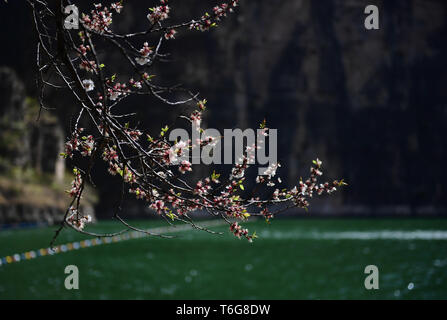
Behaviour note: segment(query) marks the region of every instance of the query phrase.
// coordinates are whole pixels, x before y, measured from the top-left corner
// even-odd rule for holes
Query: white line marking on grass
[[[29,251],[19,254],[18,253],[10,256],[0,257],[0,266],[17,262],[34,259],[39,257],[61,253],[104,244],[114,243],[137,238],[150,237],[149,235],[136,231],[132,231],[123,234],[111,237],[95,238],[59,245],[54,247],[55,251],[51,248],[43,248]],[[195,229],[191,225],[187,224],[186,225],[176,226],[175,227],[171,226],[154,228],[145,230],[150,233],[158,234],[175,233]],[[222,221],[207,221],[209,222],[202,223],[197,225],[207,228],[226,224]]]
[[[312,232],[288,231],[283,232],[279,231],[262,231],[259,235],[260,238],[269,239],[304,239],[327,240],[447,240],[447,230],[415,230],[411,231],[399,230],[378,230],[376,231],[352,231],[330,232],[320,232],[316,231]]]

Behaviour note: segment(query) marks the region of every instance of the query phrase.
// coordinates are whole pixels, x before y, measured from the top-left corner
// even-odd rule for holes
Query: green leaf
[[[166,125],[165,127],[161,129],[160,137],[161,136],[162,136],[162,138],[169,129],[170,128]]]
[[[344,186],[348,185],[346,182],[345,183],[343,178],[338,184],[338,186]]]
[[[211,176],[212,180],[218,180],[221,175],[216,173],[214,170]]]
[[[166,215],[168,217],[173,221],[176,220],[174,219],[178,217],[174,214],[173,213],[171,209],[168,214],[167,212]]]

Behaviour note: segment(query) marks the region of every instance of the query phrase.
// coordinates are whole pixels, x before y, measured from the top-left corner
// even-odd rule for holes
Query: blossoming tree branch
[[[236,237],[253,241],[257,236],[242,226],[252,216],[270,220],[276,215],[294,207],[307,209],[310,199],[315,195],[329,194],[346,184],[342,181],[319,182],[322,172],[322,162],[318,159],[314,161],[307,178],[298,180],[296,185],[289,189],[278,189],[280,163],[273,163],[262,174],[257,176],[253,190],[245,190],[246,171],[253,167],[254,150],[264,147],[258,143],[246,146],[243,153],[225,178],[216,167],[212,174],[195,181],[191,175],[193,165],[184,155],[191,150],[200,149],[213,144],[217,138],[199,135],[199,139],[171,141],[167,138],[169,129],[160,118],[160,133],[153,137],[146,128],[132,127],[130,119],[138,119],[138,114],[126,112],[126,101],[133,96],[150,96],[165,105],[188,107],[182,110],[193,110],[183,114],[179,111],[178,118],[191,123],[193,129],[202,132],[201,124],[202,116],[206,109],[206,99],[180,86],[165,86],[157,84],[151,71],[166,56],[161,52],[165,41],[174,41],[177,34],[184,32],[204,32],[216,27],[225,17],[236,10],[240,0],[228,0],[214,7],[210,12],[182,23],[170,24],[169,19],[173,10],[168,4],[168,0],[163,0],[148,10],[145,30],[122,34],[114,32],[113,21],[125,13],[125,4],[121,1],[109,5],[93,4],[90,12],[81,14],[77,31],[65,27],[65,6],[77,4],[67,1],[27,0],[31,8],[36,32],[38,36],[37,51],[38,84],[41,108],[45,108],[45,92],[48,88],[68,90],[77,102],[78,108],[62,157],[71,158],[75,166],[73,170],[74,177],[69,194],[71,201],[52,242],[56,239],[61,230],[67,226],[80,232],[96,236],[111,236],[130,230],[134,230],[161,237],[167,237],[137,228],[128,223],[122,215],[122,199],[129,195],[146,202],[148,207],[168,221],[181,221],[201,230],[212,232],[196,223],[190,216],[195,211],[222,219]],[[80,205],[87,180],[93,183],[91,173],[97,161],[104,161],[108,168],[108,174],[120,176],[121,200],[114,213],[114,218],[123,225],[123,230],[113,234],[96,234],[83,229],[92,218],[83,214]],[[105,64],[98,52],[103,52],[106,44],[108,51],[114,49],[125,62],[132,77],[126,78],[115,73],[114,66]],[[268,137],[269,131],[264,120],[260,125],[261,134]],[[57,82],[48,76],[50,69],[58,78]],[[88,130],[80,126],[87,121],[91,125]]]

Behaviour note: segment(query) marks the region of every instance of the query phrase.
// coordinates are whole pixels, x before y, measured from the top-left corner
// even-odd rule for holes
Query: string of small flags
[[[47,222],[22,222],[22,223],[2,224],[0,224],[0,231],[9,230],[37,228],[40,227],[49,226],[49,223]]]
[[[23,253],[19,253],[3,257],[0,258],[0,266],[47,256],[51,256],[57,254],[101,245],[115,243],[132,239],[136,239],[149,236],[147,234],[137,231],[133,231],[110,237],[88,239],[55,246],[52,248],[43,248],[35,250],[31,250]],[[191,225],[185,225],[183,226],[154,228],[145,230],[147,233],[158,234],[179,232],[191,229]],[[210,227],[220,225],[224,222],[220,221],[211,221],[205,224],[201,224],[205,227]]]

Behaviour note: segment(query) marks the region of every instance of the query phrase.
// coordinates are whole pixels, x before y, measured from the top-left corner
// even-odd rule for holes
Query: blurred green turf
[[[230,235],[225,226],[210,228],[225,232],[222,236],[212,235],[199,231],[179,232],[177,239],[142,238],[88,248],[6,265],[0,266],[0,299],[443,299],[447,298],[447,240],[395,240],[383,239],[367,240],[313,239],[300,236],[311,232],[378,231],[447,230],[447,220],[393,219],[303,219],[299,220],[277,220],[268,225],[264,222],[253,222],[246,224],[250,231],[255,231],[262,236],[251,244]],[[38,229],[0,231],[0,257],[43,247],[47,247],[55,227]],[[64,267],[70,264],[78,265],[80,275],[80,290],[66,290],[64,286]],[[380,289],[368,291],[364,287],[364,267],[371,264],[377,265],[380,271]],[[65,229],[58,240],[58,244],[90,238]],[[116,223],[102,222],[90,227],[90,231],[111,231],[120,228]],[[165,224],[153,221],[137,222],[140,227],[151,228]],[[413,290],[407,289],[410,283],[414,284]]]

